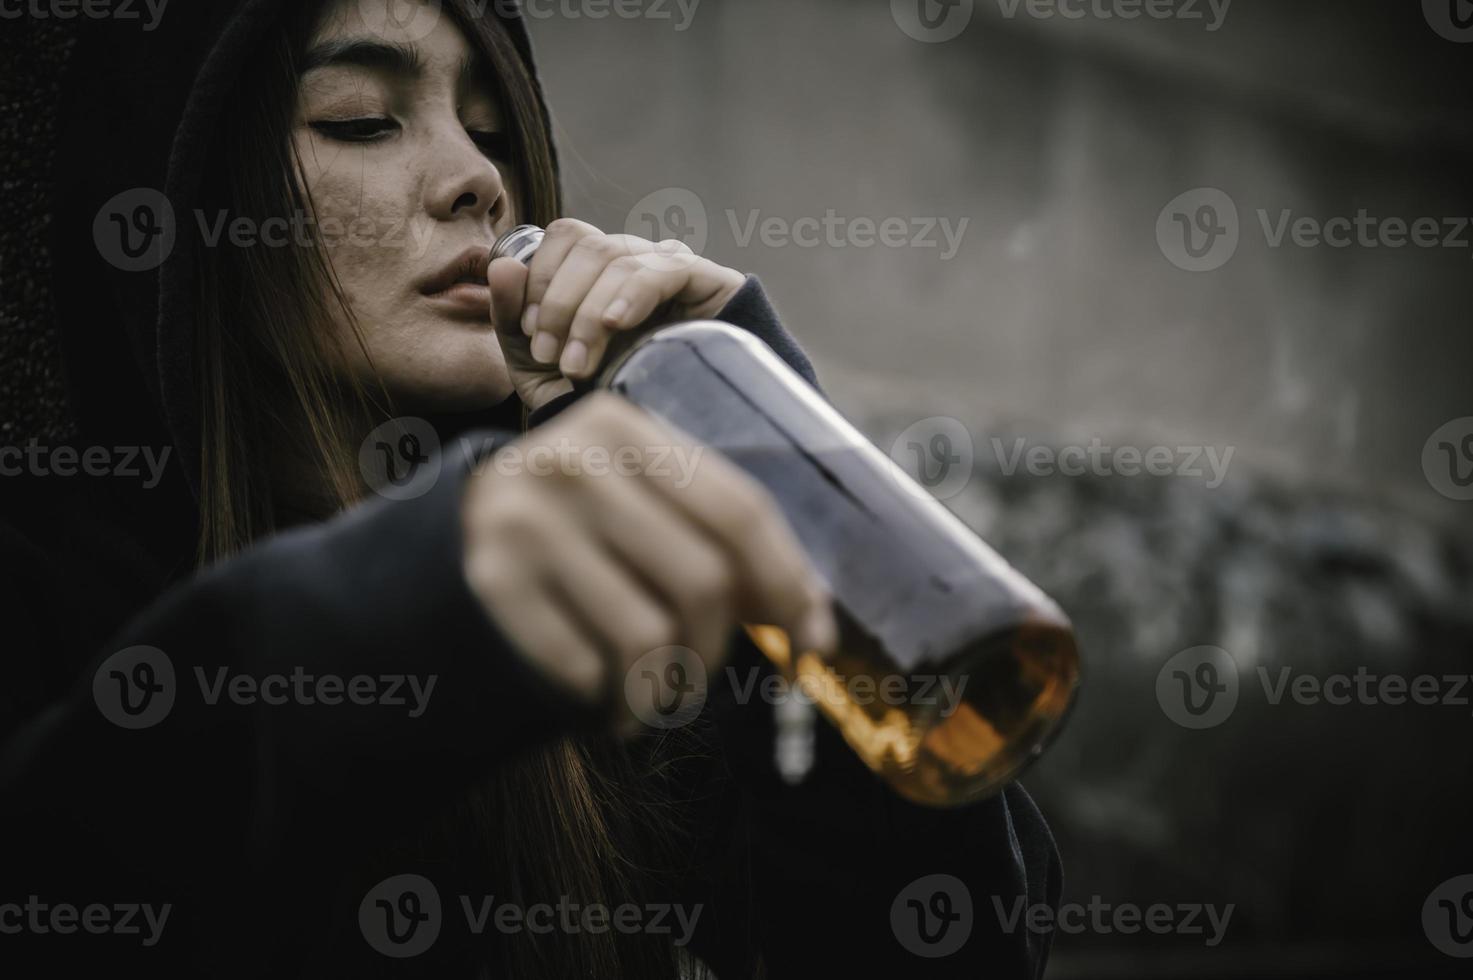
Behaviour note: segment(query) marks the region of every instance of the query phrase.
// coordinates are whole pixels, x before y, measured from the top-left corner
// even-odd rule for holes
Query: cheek
[[[400,170],[361,150],[335,148],[327,153],[320,144],[304,146],[302,182],[310,195],[317,236],[365,334],[371,337],[405,299],[414,277],[411,191]]]

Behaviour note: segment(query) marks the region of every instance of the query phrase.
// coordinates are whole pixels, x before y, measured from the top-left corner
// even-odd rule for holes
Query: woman
[[[756,333],[811,382],[813,370],[751,278],[680,250],[563,219],[548,121],[523,24],[512,4],[241,0],[174,7],[141,37],[104,24],[79,47],[57,162],[57,306],[77,424],[90,445],[165,447],[172,455],[156,486],[103,481],[12,489],[3,540],[17,682],[4,720],[2,937],[16,950],[113,966],[136,956],[158,974],[675,977],[708,969],[721,978],[857,970],[1039,976],[1048,944],[1010,911],[1058,900],[1058,860],[1041,818],[1021,790],[958,811],[926,811],[895,798],[825,729],[813,778],[793,789],[771,771],[771,710],[717,685],[698,723],[666,736],[638,733],[648,705],[622,697],[629,668],[655,669],[692,649],[709,667],[760,668],[736,623],[779,623],[812,649],[832,649],[835,628],[824,591],[771,500],[733,465],[708,452],[685,481],[652,463],[681,438],[614,396],[582,393],[613,342],[661,323],[716,316]],[[934,960],[903,945],[901,891],[929,874],[952,875],[972,906],[963,945]],[[5,918],[12,894],[27,908],[100,905],[151,908],[149,943],[121,928],[58,929],[54,912]],[[359,463],[384,445],[391,464],[434,461],[440,475],[423,495],[374,494]],[[567,456],[632,449],[641,465],[616,477],[502,465],[541,449]],[[488,257],[496,235],[527,220],[550,232],[530,267]],[[443,454],[400,440],[393,418],[424,417]],[[162,188],[173,214],[133,206],[148,187]],[[578,909],[637,910],[624,929]]]

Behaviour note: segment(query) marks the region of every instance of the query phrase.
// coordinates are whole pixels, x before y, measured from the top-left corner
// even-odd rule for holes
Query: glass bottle
[[[811,651],[794,650],[784,629],[751,623],[745,629],[765,655],[839,730],[859,757],[906,799],[932,806],[959,805],[997,792],[1039,755],[1064,722],[1079,681],[1078,653],[1070,622],[1056,604],[867,439],[765,344],[747,331],[717,321],[693,321],[650,331],[602,369],[597,385],[614,391],[732,460],[766,487],[778,503],[833,598],[841,635],[837,654],[824,660]],[[523,226],[502,239],[525,243],[534,238]]]

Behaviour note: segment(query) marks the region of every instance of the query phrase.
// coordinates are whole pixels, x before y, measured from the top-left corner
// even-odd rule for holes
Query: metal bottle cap
[[[545,230],[537,225],[525,224],[514,227],[498,238],[492,250],[491,256],[492,260],[504,257],[514,258],[528,265],[545,237]]]

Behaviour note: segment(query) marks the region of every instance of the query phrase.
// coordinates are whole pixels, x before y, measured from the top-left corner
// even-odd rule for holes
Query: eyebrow
[[[312,47],[307,53],[302,63],[301,74],[328,67],[355,67],[382,71],[409,78],[416,78],[423,75],[425,66],[420,50],[414,45],[367,38],[346,38],[322,42]],[[458,71],[460,79],[469,80],[482,74],[480,59],[474,55],[467,55],[460,63]]]
[[[423,60],[417,48],[411,45],[373,39],[347,38],[323,42],[312,47],[306,54],[302,67],[302,74],[324,67],[357,67],[382,70],[405,76],[417,76],[423,72]]]

